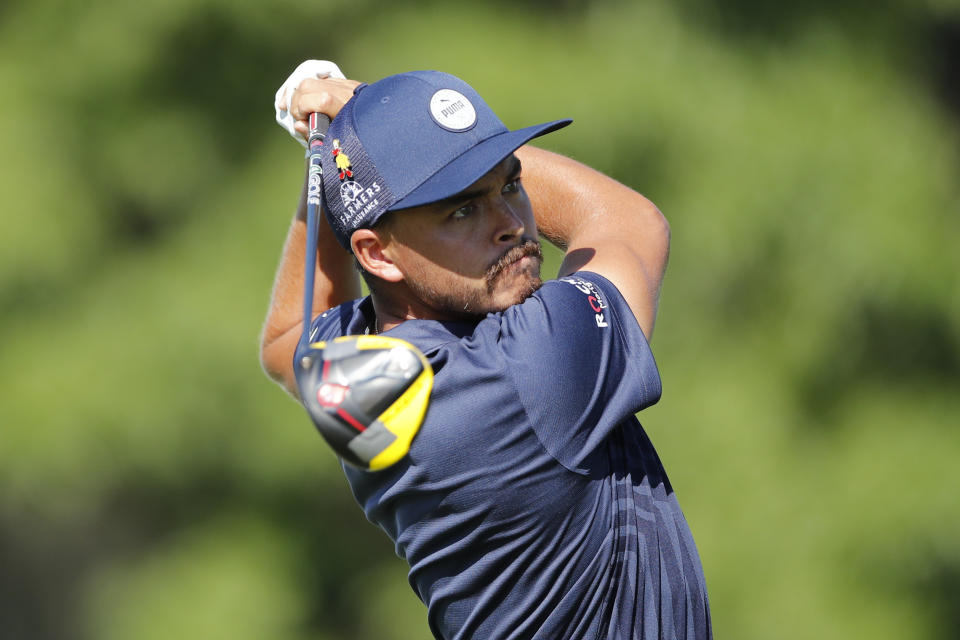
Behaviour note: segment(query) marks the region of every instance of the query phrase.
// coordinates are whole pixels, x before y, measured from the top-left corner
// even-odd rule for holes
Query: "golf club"
[[[413,345],[400,339],[378,335],[341,336],[331,341],[310,342],[315,271],[317,262],[318,219],[324,200],[322,155],[330,119],[323,114],[311,113],[309,117],[309,160],[303,314],[303,331],[295,354],[294,369],[302,402],[322,437],[345,462],[369,470],[381,470],[398,462],[406,455],[427,411],[433,380],[433,370],[424,355]]]

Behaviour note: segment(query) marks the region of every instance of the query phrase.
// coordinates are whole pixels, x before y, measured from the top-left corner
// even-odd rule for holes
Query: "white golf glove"
[[[300,143],[303,147],[307,148],[307,140],[294,129],[294,118],[289,114],[291,97],[299,84],[306,78],[325,78],[329,77],[345,79],[344,75],[336,64],[330,61],[314,60],[306,60],[297,67],[276,92],[275,97],[275,115],[277,123],[290,133],[292,137]]]

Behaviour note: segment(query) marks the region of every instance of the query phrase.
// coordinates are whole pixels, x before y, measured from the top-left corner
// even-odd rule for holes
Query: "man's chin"
[[[422,299],[429,302],[429,306],[439,312],[439,317],[451,320],[465,320],[469,321],[481,319],[487,314],[502,312],[515,305],[523,302],[541,287],[543,283],[540,277],[540,259],[536,257],[526,257],[502,271],[492,282],[488,281],[485,290],[474,290],[472,295],[463,297],[440,294],[436,291],[424,291]]]
[[[504,292],[502,307],[497,310],[502,312],[511,306],[522,303],[540,288],[543,284],[538,272],[536,275],[528,274],[523,274],[524,277],[516,279],[516,282],[511,282],[508,290]]]
[[[543,283],[539,275],[530,280],[527,287],[523,291],[517,304],[524,301],[531,296],[542,287]]]

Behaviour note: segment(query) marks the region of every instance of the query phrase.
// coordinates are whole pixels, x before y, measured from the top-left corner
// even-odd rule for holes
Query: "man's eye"
[[[454,211],[450,214],[450,218],[456,220],[462,219],[467,217],[471,213],[472,209],[472,205],[466,205]]]
[[[519,177],[505,184],[502,190],[503,193],[515,193],[520,191],[520,179]]]

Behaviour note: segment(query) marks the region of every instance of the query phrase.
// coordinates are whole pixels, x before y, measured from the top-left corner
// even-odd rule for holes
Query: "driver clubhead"
[[[379,470],[396,463],[406,455],[426,413],[433,384],[433,371],[428,361],[416,347],[406,341],[385,336],[358,335],[340,337],[331,341],[312,343],[297,356],[296,376],[302,402],[323,438],[345,462],[362,469]]]

